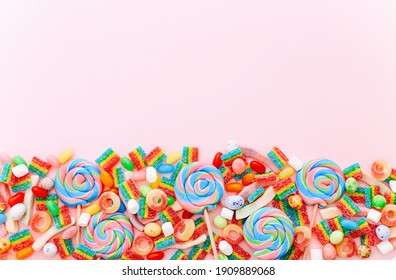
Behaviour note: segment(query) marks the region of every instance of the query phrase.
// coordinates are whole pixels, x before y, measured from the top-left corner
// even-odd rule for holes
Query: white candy
[[[223,209],[222,207],[221,216],[229,220],[232,220],[233,219],[234,211],[224,207]]]
[[[294,156],[290,159],[289,159],[288,163],[294,170],[299,171],[302,167],[304,163],[298,158]]]
[[[396,192],[396,181],[392,180],[389,182],[390,187],[392,191],[392,192]]]
[[[311,249],[310,252],[311,260],[323,260],[323,256],[322,249]]]
[[[234,140],[230,140],[226,142],[226,150],[229,152],[239,147],[236,141]]]
[[[22,203],[18,203],[13,206],[12,207],[10,210],[10,219],[14,221],[18,221],[18,220],[22,219],[22,218],[25,214],[27,210],[26,206]]]
[[[183,208],[178,201],[175,201],[173,205],[171,206],[175,212],[177,212],[183,209]]]
[[[133,174],[133,172],[128,170],[127,170],[124,172],[125,180],[126,181],[132,178]]]
[[[30,176],[31,184],[33,186],[37,186],[39,185],[40,177],[37,175],[34,174]]]
[[[339,209],[340,208],[334,207],[330,207],[326,208],[319,210],[322,218],[325,219],[331,219],[339,216],[343,214],[342,213]]]
[[[233,253],[233,249],[232,247],[227,241],[223,240],[219,242],[219,248],[222,253],[227,256],[231,255]]]
[[[389,253],[394,249],[392,245],[389,241],[382,241],[381,243],[377,244],[377,247],[380,252],[384,255],[388,254]]]
[[[40,187],[42,187],[44,189],[48,191],[51,190],[54,185],[54,181],[50,178],[49,177],[45,177],[40,183]]]
[[[18,165],[12,168],[12,172],[15,177],[19,178],[25,176],[29,171],[26,165],[22,164]]]
[[[162,225],[162,231],[165,237],[172,235],[174,233],[174,229],[172,223],[168,222],[167,222]]]
[[[153,183],[157,181],[157,173],[155,168],[150,166],[146,170],[146,181],[150,183]]]
[[[139,209],[139,205],[137,201],[133,199],[130,199],[127,204],[127,208],[129,213],[134,215],[134,214],[138,213]]]
[[[56,248],[55,244],[51,243],[46,243],[43,248],[43,251],[44,255],[48,257],[52,257],[56,255],[58,250],[57,251],[57,246]]]
[[[86,227],[88,224],[91,216],[87,213],[83,212],[85,213],[80,214],[82,215],[80,216],[77,224],[78,224],[78,226],[82,227]]]
[[[374,223],[378,223],[380,221],[382,214],[382,213],[373,209],[370,209],[367,215],[367,219],[373,221]]]

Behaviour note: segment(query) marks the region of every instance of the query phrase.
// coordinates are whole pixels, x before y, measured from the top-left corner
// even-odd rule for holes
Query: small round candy
[[[173,234],[177,242],[178,241],[188,241],[191,237],[193,234],[195,230],[195,224],[193,220],[191,219],[184,219],[180,221],[174,226],[174,232]]]
[[[160,225],[154,222],[153,222],[146,224],[144,227],[144,232],[147,236],[152,237],[156,237],[160,235],[162,231],[162,230]]]
[[[9,239],[7,238],[0,238],[0,254],[4,253],[9,250],[11,245]]]
[[[376,234],[379,239],[383,241],[385,241],[389,239],[390,237],[390,231],[389,227],[388,227],[384,225],[378,225],[376,229]]]
[[[112,192],[104,192],[99,198],[99,206],[102,211],[107,214],[111,214],[117,212],[120,206],[120,200],[119,196]]]
[[[383,209],[386,205],[386,200],[384,196],[381,195],[377,195],[373,197],[372,203],[375,208],[379,209]]]
[[[214,224],[217,228],[222,229],[226,227],[227,225],[227,220],[223,217],[219,215],[218,215],[214,217]]]
[[[341,231],[337,230],[335,231],[333,231],[330,236],[330,242],[335,245],[336,245],[342,242],[343,238],[344,238],[344,234]]]
[[[236,158],[232,163],[232,170],[236,173],[234,174],[240,175],[244,173],[246,169],[246,164],[244,160],[240,158]]]
[[[356,192],[358,185],[357,180],[355,178],[351,177],[346,180],[346,190],[348,193],[352,193]]]
[[[50,257],[52,257],[56,255],[57,253],[57,246],[56,248],[55,244],[51,243],[46,243],[43,248],[43,252],[45,256]]]
[[[322,250],[323,252],[323,258],[326,260],[335,260],[337,255],[337,253],[336,248],[330,243],[326,243],[328,244],[325,244]]]
[[[371,250],[370,247],[369,247],[365,245],[360,245],[362,246],[359,246],[357,250],[357,254],[360,258],[364,259],[369,258],[371,254]]]
[[[153,240],[149,237],[144,235],[140,235],[134,239],[132,247],[136,254],[143,256],[145,256],[149,254],[153,249],[154,248],[154,244]]]
[[[9,214],[10,214],[10,219],[14,221],[18,221],[19,220],[23,217],[27,210],[26,206],[23,203],[19,203],[11,207]]]
[[[336,247],[337,255],[342,258],[348,258],[353,256],[356,254],[357,248],[356,244],[353,238],[352,238],[348,236],[344,238],[343,239],[338,245],[337,243]]]
[[[396,205],[392,204],[389,204],[385,206],[382,211],[381,222],[385,225],[391,227],[396,226]]]
[[[174,204],[175,203],[175,199],[173,197],[169,196],[168,195],[168,199],[167,206],[170,206]]]
[[[311,231],[308,227],[304,226],[299,226],[294,228],[294,237],[293,244],[294,246],[299,248],[303,248],[307,247],[310,241],[311,237]]]
[[[139,189],[140,194],[144,197],[147,197],[147,194],[153,189],[150,186],[146,185],[142,185]]]
[[[300,196],[297,194],[293,194],[288,197],[288,202],[291,207],[298,210],[299,209],[302,207],[303,203],[301,196]]]
[[[390,176],[392,169],[390,165],[384,160],[376,160],[372,165],[371,169],[373,177],[380,181],[384,181],[385,180]]]
[[[39,211],[33,215],[31,222],[31,226],[32,230],[38,233],[43,233],[47,231],[50,227],[52,223],[52,219],[49,213],[45,211]]]
[[[155,211],[161,211],[166,208],[168,200],[168,198],[164,191],[163,191],[159,189],[153,189],[147,194],[146,201],[148,207]]]
[[[40,186],[40,187],[48,191],[49,191],[53,188],[54,184],[54,182],[51,178],[47,177],[42,180],[41,179]]]
[[[243,207],[244,203],[244,198],[238,195],[230,195],[232,196],[228,196],[225,201],[225,206],[230,209],[233,210],[237,210]]]
[[[243,229],[239,226],[235,224],[228,224],[223,230],[223,236],[226,241],[231,244],[234,245],[238,244],[243,241],[244,237],[243,233]]]

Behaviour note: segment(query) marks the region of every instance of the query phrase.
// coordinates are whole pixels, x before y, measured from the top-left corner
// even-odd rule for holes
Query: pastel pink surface
[[[19,154],[29,161],[34,155],[44,159],[47,154],[59,155],[65,148],[73,148],[76,155],[93,160],[109,146],[124,156],[141,144],[148,151],[158,145],[168,154],[188,145],[200,147],[200,160],[210,161],[217,151],[224,152],[225,142],[231,139],[264,153],[277,144],[288,156],[296,155],[304,161],[319,157],[332,159],[343,168],[358,161],[366,171],[375,160],[383,158],[396,167],[396,150],[394,146],[394,118],[396,59],[396,1],[390,1],[241,1],[201,1],[195,4],[184,1],[150,1],[140,2],[120,1],[104,3],[92,1],[48,1],[44,6],[31,2],[19,3],[12,1],[0,1],[0,90],[1,126],[0,149],[12,156]],[[373,258],[392,258],[396,252],[383,256],[373,247]],[[313,242],[312,247],[321,246]]]

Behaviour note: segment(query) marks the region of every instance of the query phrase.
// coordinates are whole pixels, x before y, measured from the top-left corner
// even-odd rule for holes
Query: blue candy
[[[172,173],[174,170],[174,166],[171,164],[162,164],[157,167],[158,174],[159,173],[164,174],[168,173]]]
[[[346,229],[350,230],[354,230],[358,229],[359,226],[357,222],[353,221],[354,220],[343,219],[341,222],[341,226],[345,228]]]

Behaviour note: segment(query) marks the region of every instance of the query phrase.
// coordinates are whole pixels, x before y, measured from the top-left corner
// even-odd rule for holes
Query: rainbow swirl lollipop
[[[132,230],[132,226],[128,218],[124,215],[120,213],[106,214],[102,212],[99,212],[92,216],[88,225],[84,228],[83,237],[86,245],[97,252],[97,256],[106,259],[119,259],[132,245],[134,236]]]
[[[337,201],[343,194],[345,190],[345,181],[343,171],[338,165],[331,161],[326,159],[321,159],[319,160],[312,160],[304,164],[301,170],[296,174],[296,183],[299,195],[300,195],[306,204],[311,205],[319,204],[320,207],[324,207]]]
[[[77,159],[70,162],[70,163],[59,168],[54,183],[56,191],[61,201],[66,205],[70,207],[75,207],[79,205],[83,206],[88,204],[99,196],[102,191],[102,187],[100,179],[100,170],[92,163],[83,159]]]
[[[209,210],[215,208],[215,206],[221,199],[224,193],[224,180],[219,170],[211,164],[200,162],[194,162],[185,166],[180,172],[177,177],[174,189],[176,198],[183,208],[192,213],[197,214],[202,214],[206,208]]]
[[[271,260],[279,259],[291,248],[293,241],[294,233],[292,221],[287,216],[284,212],[276,208],[270,207],[266,207],[258,210],[249,216],[244,225],[244,237],[250,247],[255,249],[254,256],[260,259]]]

